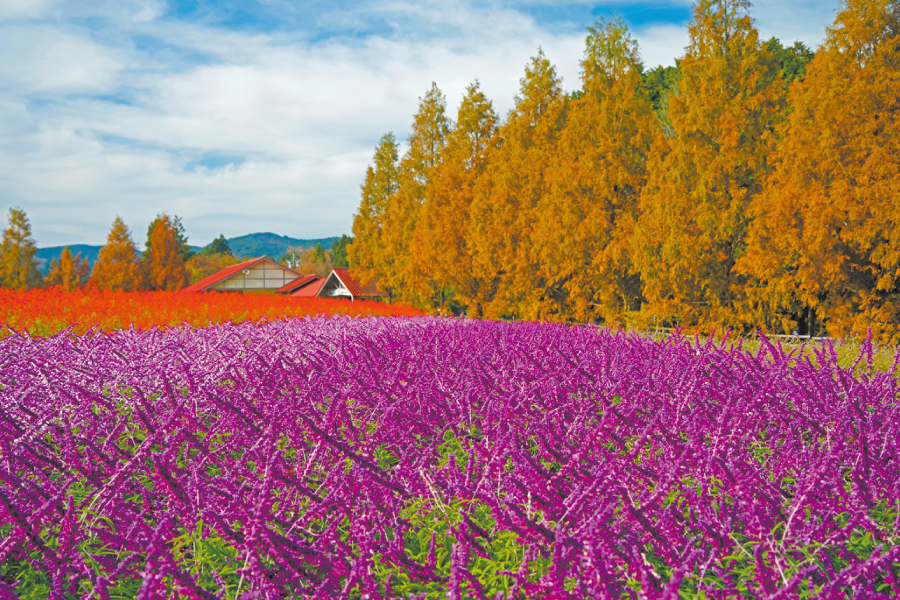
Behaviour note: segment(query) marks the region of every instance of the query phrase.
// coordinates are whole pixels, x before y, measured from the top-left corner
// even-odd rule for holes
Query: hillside
[[[288,248],[310,248],[320,243],[328,249],[338,236],[315,239],[301,239],[278,235],[270,232],[263,232],[228,238],[229,246],[237,257],[254,257],[266,255],[277,260],[285,253]],[[39,248],[36,254],[41,271],[46,275],[51,260],[59,259],[65,246]],[[91,268],[97,259],[102,246],[96,245],[75,244],[68,246],[73,255],[81,252],[82,256],[87,258]],[[192,250],[196,252],[202,250],[202,246],[191,246]]]
[[[65,246],[57,246],[38,249],[36,255],[40,268],[45,275],[48,271],[51,260],[58,260],[61,256]],[[94,263],[97,259],[102,246],[79,244],[69,245],[70,251],[74,257],[80,252],[82,256],[88,258],[88,264],[92,267]]]
[[[337,237],[330,237],[315,239],[299,239],[268,232],[264,233],[255,233],[228,239],[229,247],[236,256],[256,257],[266,255],[277,260],[290,248],[310,248],[320,243],[328,249]]]

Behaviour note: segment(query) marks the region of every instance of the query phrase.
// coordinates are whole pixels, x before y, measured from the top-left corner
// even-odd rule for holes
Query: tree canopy
[[[185,267],[183,256],[183,242],[179,241],[178,221],[163,213],[156,218],[147,244],[148,250],[143,262],[146,284],[150,290],[178,290],[188,285],[190,278]]]
[[[820,49],[759,38],[748,0],[696,0],[689,28],[689,45],[673,66],[645,69],[638,47],[621,19],[601,20],[587,30],[579,89],[567,93],[554,65],[540,48],[526,66],[512,110],[501,120],[476,81],[461,98],[455,122],[445,115],[445,100],[435,84],[419,102],[407,153],[401,158],[393,134],[382,137],[364,181],[348,262],[367,281],[378,281],[391,297],[436,310],[452,307],[474,316],[604,322],[611,325],[660,325],[722,330],[851,334],[873,329],[883,340],[900,341],[900,110],[900,10],[895,0],[846,0]]]
[[[98,259],[94,265],[90,279],[99,289],[108,290],[136,291],[145,288],[138,250],[130,231],[122,219],[117,216],[113,223],[105,245],[101,248]]]
[[[15,289],[28,289],[41,286],[43,282],[42,274],[38,268],[35,256],[37,251],[36,244],[32,236],[30,223],[23,209],[18,207],[10,207],[8,218],[8,226],[3,232],[2,242],[0,242],[0,285]]]
[[[80,251],[74,258],[68,246],[63,249],[60,260],[52,259],[44,284],[51,286],[60,286],[69,291],[82,288],[89,282],[90,274],[87,258],[82,258]]]

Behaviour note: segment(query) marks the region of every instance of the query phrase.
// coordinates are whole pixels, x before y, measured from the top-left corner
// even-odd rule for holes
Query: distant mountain
[[[290,248],[310,248],[320,243],[328,249],[338,236],[315,239],[298,239],[267,232],[265,233],[256,233],[228,239],[229,247],[236,256],[251,257],[257,257],[265,255],[277,260]]]
[[[58,260],[61,256],[65,246],[57,246],[37,249],[36,256],[39,267],[45,275],[49,269],[51,260]],[[68,246],[74,258],[80,251],[82,258],[87,258],[89,266],[93,267],[94,262],[97,260],[101,246],[78,244]]]
[[[228,239],[229,246],[234,254],[239,257],[256,257],[266,255],[277,261],[289,248],[310,248],[319,243],[329,249],[337,236],[315,239],[299,239],[266,232],[249,234]],[[51,260],[58,260],[61,256],[65,245],[38,249],[36,256],[40,268],[46,275]],[[75,244],[68,246],[74,257],[78,252],[88,259],[89,266],[93,267],[102,246]],[[199,252],[204,248],[196,245],[190,248],[195,252]]]

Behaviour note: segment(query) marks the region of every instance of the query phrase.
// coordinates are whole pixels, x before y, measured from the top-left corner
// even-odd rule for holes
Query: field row
[[[900,390],[891,373],[872,371],[864,348],[854,377],[826,347],[817,351],[816,364],[767,344],[754,354],[674,337],[662,342],[582,327],[431,319],[354,319],[339,317],[111,333],[107,335],[7,336],[0,346],[0,589],[26,597],[69,594],[153,597],[178,593],[197,598],[279,597],[508,598],[845,597],[887,598],[899,594],[900,545],[896,526],[900,493]]]

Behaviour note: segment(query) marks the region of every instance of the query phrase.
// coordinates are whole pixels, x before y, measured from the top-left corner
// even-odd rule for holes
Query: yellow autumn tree
[[[467,307],[478,302],[485,288],[484,282],[474,276],[467,237],[470,207],[475,183],[485,169],[487,151],[496,144],[497,115],[476,81],[468,87],[457,112],[457,119],[446,139],[441,161],[434,167],[426,189],[425,200],[421,208],[410,250],[410,285],[416,286],[419,297],[429,299],[433,307],[445,308],[451,300]]]
[[[49,286],[60,286],[68,291],[82,288],[87,284],[90,274],[87,258],[82,258],[80,251],[74,258],[68,246],[65,246],[59,260],[51,260],[49,269],[44,283]]]
[[[166,214],[161,214],[157,218],[148,238],[147,251],[143,264],[147,287],[152,290],[167,290],[172,291],[179,290],[188,285],[190,278],[185,267],[185,263],[182,257],[182,247],[179,242],[173,220]]]
[[[43,279],[35,258],[37,250],[36,244],[32,236],[30,223],[23,209],[16,207],[10,207],[8,220],[9,226],[4,230],[0,244],[0,285],[16,289],[28,289],[41,286]]]
[[[355,276],[364,284],[378,281],[379,286],[391,297],[391,290],[385,281],[379,281],[381,275],[392,268],[384,249],[383,238],[387,220],[389,204],[399,190],[399,174],[398,169],[399,151],[397,141],[392,133],[386,133],[380,140],[373,157],[373,164],[368,167],[364,181],[360,186],[361,202],[353,221],[352,229],[354,237],[347,250],[349,264]]]
[[[138,250],[133,240],[129,229],[120,217],[116,217],[107,238],[107,242],[101,249],[97,260],[91,273],[91,282],[103,290],[137,291],[143,288],[143,279]]]
[[[624,322],[626,313],[639,310],[641,303],[641,282],[631,263],[628,245],[637,219],[638,195],[646,180],[646,159],[655,126],[651,104],[642,90],[642,67],[636,42],[631,38],[623,21],[617,18],[609,22],[600,21],[589,29],[582,65],[583,92],[572,102],[553,157],[548,157],[547,191],[538,199],[532,246],[537,255],[546,291],[539,314],[542,318],[587,320],[601,318],[608,322]]]
[[[773,55],[761,43],[750,16],[748,0],[698,0],[689,29],[690,44],[681,62],[677,93],[668,96],[668,116],[671,138],[659,133],[653,143],[648,164],[648,181],[641,195],[640,216],[633,240],[635,263],[643,278],[646,315],[689,326],[698,325],[705,329],[724,326],[752,325],[757,316],[743,296],[747,278],[734,268],[745,249],[749,218],[748,205],[760,192],[767,173],[774,139],[769,133],[783,115],[784,90]]]
[[[481,302],[472,305],[473,314],[494,318],[508,316],[531,319],[541,317],[541,308],[549,296],[557,292],[543,279],[538,257],[532,245],[535,223],[544,216],[538,214],[537,206],[546,189],[545,177],[548,165],[555,159],[555,147],[565,118],[567,102],[557,71],[540,49],[526,67],[514,105],[499,131],[500,141],[488,154],[487,167],[479,178],[474,191],[468,237],[473,259],[472,270],[475,277],[484,282],[487,289]]]
[[[805,79],[793,85],[789,95],[790,115],[782,130],[783,139],[775,158],[776,168],[762,195],[753,203],[748,252],[738,266],[760,282],[751,291],[770,328],[844,336],[852,333],[864,335],[870,327],[884,341],[900,342],[900,11],[895,0],[847,0],[807,70]]]

